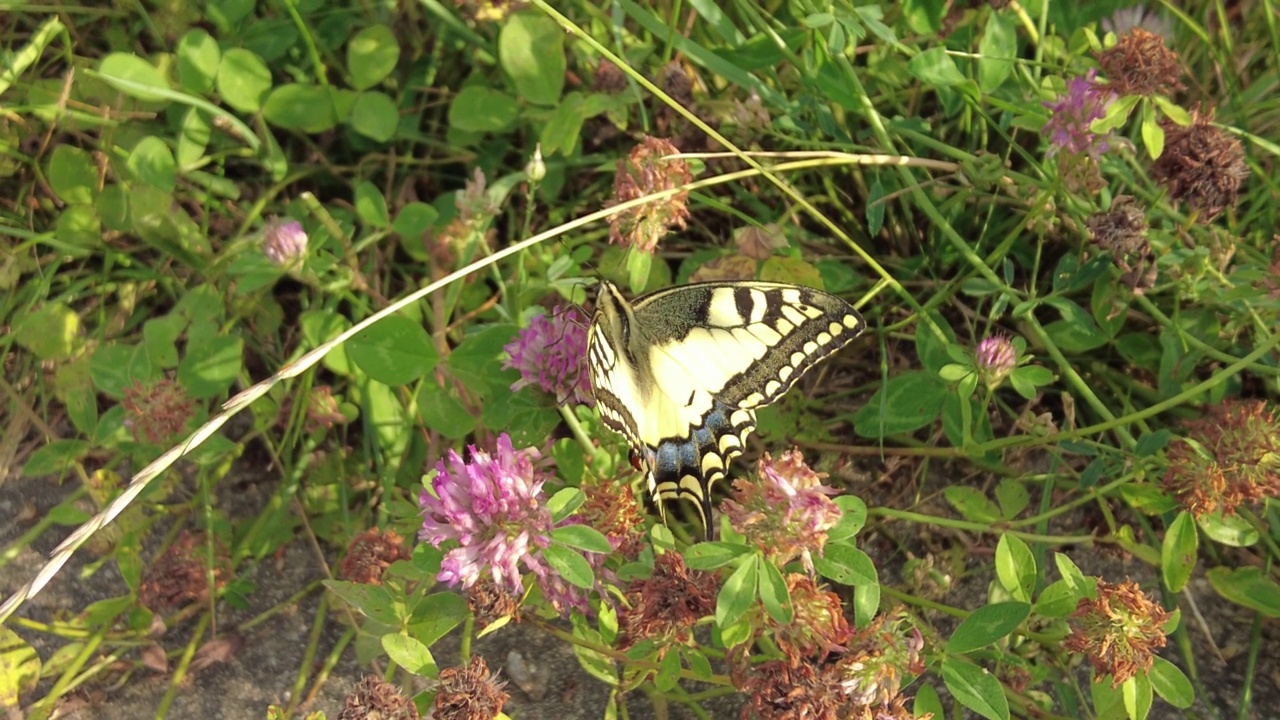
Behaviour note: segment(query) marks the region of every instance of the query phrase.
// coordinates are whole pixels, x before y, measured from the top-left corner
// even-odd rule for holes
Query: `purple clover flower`
[[[979,377],[988,388],[997,388],[1017,365],[1017,350],[1009,338],[1003,335],[996,334],[984,339],[979,344],[975,352],[975,366]]]
[[[509,356],[502,367],[518,369],[522,378],[510,386],[513,391],[532,385],[554,395],[560,404],[572,403],[594,405],[594,401],[589,374],[585,365],[587,338],[587,318],[575,308],[556,308],[549,314],[535,316],[504,349]]]
[[[1051,144],[1046,157],[1052,157],[1061,150],[1074,155],[1086,154],[1096,160],[1111,148],[1110,133],[1097,134],[1090,129],[1091,122],[1105,116],[1108,107],[1118,96],[1096,82],[1097,70],[1091,70],[1085,75],[1076,77],[1067,82],[1067,92],[1053,102],[1044,102],[1043,105],[1052,111],[1052,115],[1041,132],[1049,138]]]
[[[275,264],[281,267],[288,268],[300,263],[307,252],[308,237],[301,224],[295,220],[282,220],[273,218],[266,225],[262,234],[264,254]]]
[[[431,484],[432,492],[423,489],[418,499],[425,518],[418,537],[438,548],[448,540],[459,544],[445,553],[437,580],[452,586],[472,587],[483,575],[519,596],[524,590],[522,571],[532,571],[548,602],[563,614],[568,608],[586,609],[587,593],[566,583],[546,561],[542,553],[550,544],[550,534],[554,525],[541,488],[549,476],[534,465],[540,454],[533,448],[513,450],[510,437],[504,433],[498,437],[494,455],[471,446],[471,462],[467,462],[453,449],[436,465],[437,473]]]

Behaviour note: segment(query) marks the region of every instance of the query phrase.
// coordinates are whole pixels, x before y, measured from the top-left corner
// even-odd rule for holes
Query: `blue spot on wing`
[[[727,465],[729,458],[720,453],[719,442],[724,435],[741,433],[742,428],[735,428],[730,420],[731,408],[725,404],[716,400],[712,409],[704,418],[702,426],[689,428],[687,437],[663,439],[654,449],[647,448],[645,453],[652,469],[651,488],[659,498],[686,498],[696,502],[704,523],[709,523],[711,515],[710,485],[725,475],[724,471],[714,468],[707,474],[703,474],[703,458],[708,455],[721,456],[721,465]],[[696,480],[696,489],[681,484],[687,477]],[[737,455],[737,451],[729,451],[729,457]]]

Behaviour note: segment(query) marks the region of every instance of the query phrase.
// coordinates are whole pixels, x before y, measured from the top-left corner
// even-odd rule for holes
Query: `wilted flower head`
[[[874,707],[888,705],[899,695],[904,678],[908,675],[919,675],[925,670],[920,654],[924,647],[923,637],[903,611],[880,614],[867,628],[857,631],[848,652],[836,663],[844,691],[855,705]]]
[[[575,308],[556,308],[548,315],[536,315],[504,349],[508,356],[502,367],[518,369],[522,377],[510,387],[513,391],[532,385],[554,395],[560,404],[571,402],[594,406],[594,397],[586,364],[587,318]]]
[[[746,659],[733,663],[733,685],[750,698],[750,708],[759,720],[835,720],[846,717],[848,702],[843,692],[838,678],[831,670],[832,666],[819,667],[815,662],[804,662],[794,665],[784,660],[772,660],[752,666]]]
[[[1166,139],[1163,153],[1153,166],[1151,173],[1153,178],[1168,190],[1171,199],[1184,201],[1192,208],[1200,213],[1198,220],[1208,222],[1236,203],[1242,188],[1251,173],[1245,161],[1243,148],[1239,140],[1211,124],[1211,118],[1193,112],[1191,125],[1183,127],[1166,120],[1161,123]]]
[[[146,385],[136,379],[132,385],[125,388],[121,403],[125,410],[124,426],[129,429],[137,440],[159,445],[168,444],[184,431],[194,412],[194,402],[179,383],[170,379],[162,379]]]
[[[383,720],[418,720],[419,715],[412,699],[404,694],[399,688],[375,676],[365,676],[346,698],[338,720],[368,720],[373,717]]]
[[[615,177],[612,204],[616,205],[686,184],[693,179],[687,162],[677,159],[663,159],[679,152],[677,147],[667,140],[645,136],[626,158],[619,160]],[[690,214],[687,208],[688,191],[680,191],[668,197],[657,199],[614,215],[610,219],[610,241],[624,245],[631,245],[644,252],[653,253],[659,242],[671,228],[684,229]]]
[[[194,533],[183,531],[164,553],[145,566],[139,589],[139,604],[157,612],[180,607],[193,603],[203,603],[208,599],[210,592],[206,562],[206,536],[202,533]],[[215,586],[219,587],[224,584],[229,570],[222,548],[217,548],[214,566],[212,570]]]
[[[377,528],[370,528],[353,539],[349,546],[340,566],[338,575],[343,579],[362,584],[381,585],[383,572],[395,561],[409,559],[410,555],[399,535],[393,530],[381,531]]]
[[[586,609],[587,593],[566,583],[544,558],[554,524],[541,489],[548,476],[533,466],[539,454],[533,447],[514,452],[508,434],[498,436],[495,456],[470,445],[471,462],[465,462],[453,449],[448,451],[446,460],[437,462],[437,474],[431,484],[433,493],[423,489],[418,500],[425,516],[419,538],[438,548],[448,540],[458,541],[458,546],[445,553],[437,581],[470,590],[483,576],[518,595],[524,592],[521,567],[532,572],[548,603],[562,615],[572,608]],[[577,522],[576,515],[563,522]]]
[[[576,514],[584,524],[597,530],[606,536],[615,552],[628,559],[637,557],[645,545],[645,515],[631,485],[606,478],[598,482],[584,482],[581,487],[586,499]]]
[[[468,607],[474,616],[478,630],[482,630],[501,619],[510,618],[516,622],[520,621],[520,598],[511,592],[506,586],[497,584],[487,577],[481,577],[467,592]]]
[[[1202,453],[1186,441],[1174,441],[1168,452],[1169,466],[1162,483],[1187,510],[1197,516],[1215,513],[1218,509],[1232,515],[1242,503],[1259,501],[1265,497],[1280,497],[1280,415],[1262,401],[1230,400],[1210,411],[1207,416],[1188,424],[1188,433],[1208,454]]]
[[[611,94],[617,93],[627,89],[628,85],[627,76],[616,65],[609,61],[603,60],[596,67],[592,82],[592,89],[597,92]]]
[[[648,579],[632,581],[626,591],[627,604],[618,610],[619,641],[620,647],[628,647],[641,640],[653,638],[682,643],[690,641],[693,627],[698,621],[714,612],[719,582],[715,575],[702,571],[689,569],[679,553],[667,552],[656,557],[652,574]]]
[[[1157,276],[1156,259],[1146,235],[1149,226],[1143,208],[1130,196],[1120,195],[1115,198],[1109,211],[1091,216],[1086,223],[1091,240],[1101,249],[1111,255],[1114,263],[1123,271],[1121,282],[1140,294],[1154,286]]]
[[[1117,687],[1141,671],[1145,673],[1153,667],[1153,650],[1167,645],[1163,626],[1171,616],[1159,604],[1154,602],[1131,580],[1116,584],[1097,580],[1097,599],[1082,598],[1070,619],[1071,633],[1063,643],[1069,651],[1086,654],[1098,678],[1108,675],[1113,677],[1113,687]]]
[[[793,612],[792,622],[781,625],[766,612],[761,620],[767,625],[774,625],[774,638],[780,650],[793,663],[845,650],[845,645],[854,634],[844,614],[841,599],[834,593],[819,587],[812,578],[803,574],[791,573],[785,577]]]
[[[298,221],[272,218],[266,225],[263,231],[263,253],[277,266],[289,268],[301,263],[306,254],[308,245],[308,236]]]
[[[906,675],[920,675],[925,669],[920,655],[924,639],[902,612],[881,615],[868,628],[856,632],[847,652],[834,663],[788,659],[752,664],[747,644],[741,645],[729,654],[733,684],[751,698],[751,707],[758,717],[785,720],[910,720],[916,717],[906,707],[906,698],[899,694]],[[923,715],[915,720],[928,720],[932,715]]]
[[[742,254],[712,258],[699,266],[690,277],[690,282],[698,282],[736,280],[750,280],[755,278],[759,261]]]
[[[440,671],[439,684],[435,701],[433,717],[439,720],[491,720],[497,716],[509,698],[509,694],[504,691],[505,683],[497,680],[490,672],[483,658],[477,655],[472,657],[467,668],[451,667]]]
[[[842,513],[829,496],[838,491],[821,484],[825,474],[815,472],[805,464],[802,453],[794,449],[786,452],[776,462],[767,452],[758,464],[758,482],[735,480],[732,498],[724,500],[723,507],[732,525],[760,548],[771,561],[780,566],[799,557],[808,572],[813,573],[812,553],[822,554],[828,532],[840,520]]]
[[[781,226],[775,223],[770,223],[763,226],[747,226],[736,229],[733,234],[733,241],[742,256],[758,260],[765,260],[771,257],[776,249],[787,247],[788,243]]]
[[[1098,54],[1098,61],[1107,80],[1109,89],[1121,96],[1130,95],[1168,95],[1183,88],[1181,67],[1176,53],[1166,48],[1163,37],[1141,28],[1134,28],[1121,36],[1117,45]]]
[[[1118,36],[1124,35],[1134,28],[1140,28],[1160,36],[1166,40],[1173,40],[1173,26],[1169,19],[1164,15],[1140,5],[1116,10],[1113,14],[1101,21],[1101,27],[1104,33],[1114,33]]]
[[[330,429],[336,424],[344,424],[349,420],[341,411],[338,400],[332,394],[332,387],[325,385],[312,387],[307,397],[304,422],[304,429],[308,434]],[[297,396],[289,396],[286,402],[280,406],[280,422],[283,426],[291,421]]]
[[[457,191],[455,195],[455,206],[459,213],[458,218],[463,222],[474,227],[487,221],[497,214],[500,208],[487,191],[487,179],[481,168],[476,167],[473,172],[472,178],[467,180],[463,190]]]
[[[1076,156],[1086,155],[1095,161],[1111,147],[1111,133],[1097,134],[1090,128],[1090,124],[1106,115],[1107,108],[1117,97],[1109,88],[1099,85],[1096,81],[1096,71],[1091,70],[1085,75],[1076,77],[1067,82],[1066,93],[1053,102],[1043,102],[1044,106],[1051,110],[1051,117],[1041,131],[1048,138],[1051,144],[1045,156],[1052,157],[1060,151]]]
[[[981,340],[975,352],[975,365],[979,378],[987,388],[994,389],[1000,386],[1017,365],[1017,351],[1009,337],[1001,334],[996,334]]]

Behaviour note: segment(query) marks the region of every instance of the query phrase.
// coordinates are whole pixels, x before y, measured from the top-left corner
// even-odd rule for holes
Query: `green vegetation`
[[[77,687],[107,687],[168,659],[170,698],[227,608],[244,608],[257,591],[247,572],[302,536],[333,568],[292,598],[324,593],[347,649],[406,692],[411,674],[431,681],[409,698],[369,678],[348,703],[390,717],[495,718],[507,694],[470,650],[470,638],[522,622],[570,643],[585,672],[616,689],[602,717],[627,717],[631,690],[687,707],[735,692],[758,718],[986,717],[1248,717],[1267,648],[1261,624],[1280,616],[1276,500],[1280,495],[1280,175],[1280,9],[1273,3],[1186,2],[1123,10],[1116,2],[771,1],[451,3],[215,0],[211,2],[9,7],[0,20],[0,332],[5,426],[0,470],[75,488],[49,512],[23,518],[0,558],[0,703],[39,719]],[[702,543],[697,514],[670,502],[662,525],[624,439],[604,426],[586,377],[586,331],[600,278],[633,295],[699,280],[762,280],[818,287],[852,302],[869,328],[759,415],[759,432],[716,495],[716,541]],[[121,574],[117,597],[54,616],[21,603],[75,553]],[[1240,688],[1210,687],[1203,603],[1253,620],[1238,632]],[[271,500],[250,514],[230,512],[225,500],[248,467],[270,468]],[[64,538],[48,574],[19,577],[13,559]],[[188,647],[151,641],[156,622],[197,627]],[[431,653],[448,632],[464,632],[463,658]],[[66,644],[57,654],[37,655],[35,636]],[[297,699],[262,715],[301,717]]]

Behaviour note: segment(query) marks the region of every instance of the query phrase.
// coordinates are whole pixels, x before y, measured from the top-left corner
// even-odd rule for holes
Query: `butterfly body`
[[[624,436],[646,470],[649,488],[661,510],[665,499],[684,498],[694,501],[710,534],[710,485],[722,478],[755,427],[755,410],[776,401],[811,367],[853,339],[866,325],[850,304],[830,294],[802,286],[761,282],[717,282],[692,284],[648,293],[629,303],[612,283],[602,282],[588,338],[588,359],[593,389],[604,424]]]

